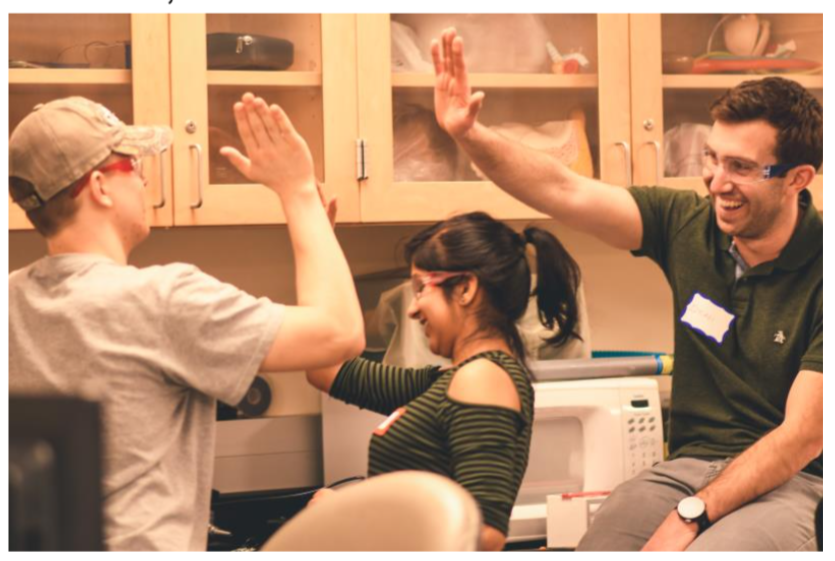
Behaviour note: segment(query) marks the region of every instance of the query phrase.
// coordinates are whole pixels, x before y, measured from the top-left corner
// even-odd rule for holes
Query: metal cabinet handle
[[[662,159],[662,151],[661,142],[657,141],[649,141],[644,144],[654,146],[655,150],[656,160],[656,184],[660,183],[664,176],[663,164]]]
[[[197,153],[197,163],[198,171],[197,175],[198,183],[198,198],[197,202],[190,205],[191,209],[198,209],[202,207],[203,203],[203,192],[202,169],[202,149],[201,144],[189,144],[189,150],[195,150]]]
[[[631,183],[632,179],[632,163],[631,148],[629,143],[625,141],[620,141],[615,143],[616,146],[620,146],[623,148],[625,160],[626,178],[626,184],[627,186]]]
[[[158,155],[159,167],[159,180],[160,198],[159,202],[153,205],[153,209],[162,209],[166,205],[165,186],[165,160],[164,156],[169,147],[165,147]]]

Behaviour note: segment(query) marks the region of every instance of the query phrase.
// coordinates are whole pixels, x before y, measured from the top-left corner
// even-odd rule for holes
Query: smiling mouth
[[[735,210],[740,208],[745,204],[741,201],[719,201],[718,206],[725,210]]]

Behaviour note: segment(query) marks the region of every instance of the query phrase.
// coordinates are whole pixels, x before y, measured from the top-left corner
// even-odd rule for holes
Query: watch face
[[[699,497],[691,496],[693,497],[688,497],[679,502],[677,509],[680,516],[685,519],[690,520],[694,520],[700,517],[705,511],[705,504]]]

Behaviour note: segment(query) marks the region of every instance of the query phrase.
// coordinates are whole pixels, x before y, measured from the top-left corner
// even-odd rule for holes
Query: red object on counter
[[[610,495],[612,491],[592,491],[589,492],[563,493],[561,496],[562,500],[569,500],[577,498],[601,497]]]
[[[727,72],[770,71],[807,71],[822,68],[822,63],[801,59],[787,59],[758,58],[754,59],[698,59],[693,63],[692,74],[703,74]]]

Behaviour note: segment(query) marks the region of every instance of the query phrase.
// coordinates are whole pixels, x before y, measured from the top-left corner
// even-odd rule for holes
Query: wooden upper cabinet
[[[264,186],[249,183],[218,151],[225,145],[243,150],[232,111],[233,104],[247,91],[281,106],[310,147],[314,159],[316,175],[327,194],[339,196],[339,221],[359,222],[359,204],[356,174],[356,114],[355,15],[279,14],[171,15],[172,108],[175,137],[175,224],[180,225],[244,224],[270,224],[286,222],[278,197]]]
[[[168,16],[151,14],[9,14],[9,127],[10,133],[37,104],[65,97],[79,95],[104,104],[127,124],[155,125],[171,123],[169,92]],[[173,201],[170,153],[144,163],[148,181],[146,204],[150,223],[155,226],[169,226],[173,224]],[[9,221],[11,230],[32,228],[23,211],[10,201]]]
[[[701,177],[701,151],[711,125],[709,106],[722,93],[744,81],[776,74],[799,82],[823,102],[823,14],[768,14],[759,16],[710,14],[634,14],[630,16],[630,34],[632,101],[632,123],[634,183],[645,185],[661,185],[707,192]],[[732,59],[727,56],[731,48],[737,55],[749,47],[754,55],[759,53],[755,41],[758,29],[761,36],[769,34],[761,47],[769,51],[778,45],[792,53],[784,58],[764,58]],[[821,172],[810,187],[817,207],[823,209],[822,186],[824,176]],[[746,43],[747,33],[753,38]]]
[[[465,41],[465,54],[473,91],[483,90],[487,94],[479,121],[498,131],[556,155],[581,173],[625,186],[629,180],[629,103],[628,16],[584,14],[434,15],[428,14],[357,15],[359,84],[359,135],[365,144],[365,175],[360,185],[363,222],[432,221],[460,212],[484,210],[503,220],[542,217],[486,180],[437,124],[433,109],[434,80],[429,44],[446,27],[454,25]]]
[[[241,147],[232,111],[233,104],[247,90],[283,107],[312,150],[316,175],[328,195],[339,196],[339,222],[368,223],[434,221],[458,212],[484,210],[503,220],[543,217],[488,182],[437,124],[434,114],[433,72],[428,42],[453,24],[464,38],[471,87],[486,92],[480,122],[506,135],[556,156],[577,171],[616,185],[655,184],[705,191],[700,176],[701,143],[710,125],[709,103],[729,87],[761,75],[728,70],[727,63],[699,59],[708,51],[726,51],[725,29],[740,17],[715,14],[508,14],[502,15],[354,14],[164,14],[26,15],[9,15],[9,118],[11,131],[37,103],[71,95],[83,95],[106,105],[128,124],[171,124],[175,140],[170,152],[146,164],[148,216],[154,226],[284,223],[285,219],[278,197],[263,186],[251,184],[218,152],[225,145]],[[758,17],[758,25],[768,28],[770,43],[793,51],[780,74],[800,82],[823,102],[823,18],[821,14],[770,14]],[[10,203],[10,228],[30,228],[22,210]],[[822,173],[811,186],[818,207],[822,208]],[[218,47],[230,39],[243,55],[229,57],[230,47]]]

